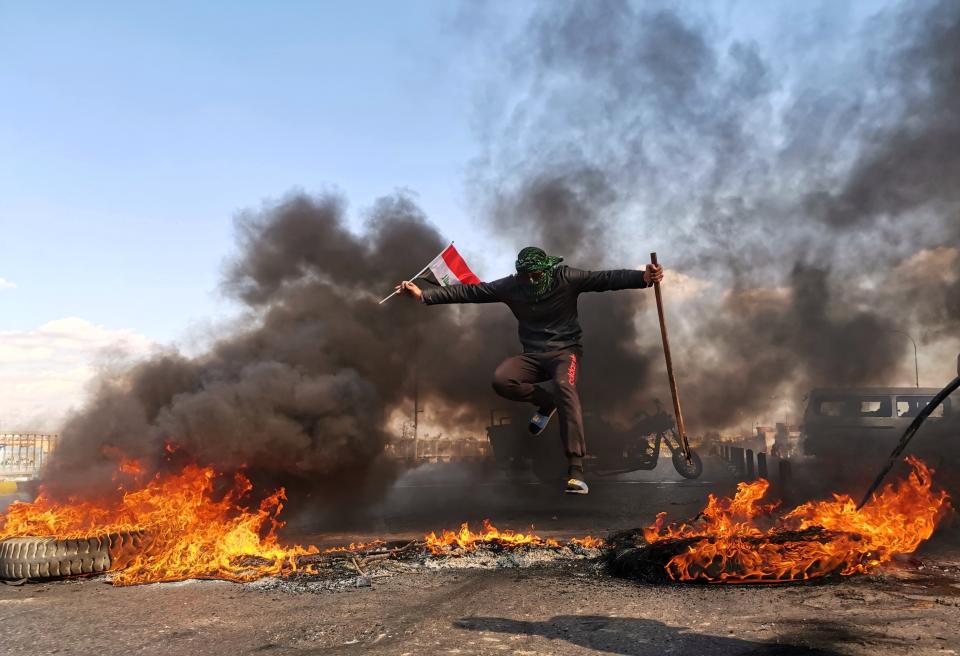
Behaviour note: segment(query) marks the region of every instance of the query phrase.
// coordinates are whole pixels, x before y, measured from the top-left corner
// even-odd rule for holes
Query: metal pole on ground
[[[960,356],[958,356],[958,376],[932,398],[913,420],[900,439],[884,466],[867,491],[857,508],[859,510],[870,500],[873,493],[880,485],[887,474],[902,454],[908,444],[925,420],[946,398],[960,387]]]

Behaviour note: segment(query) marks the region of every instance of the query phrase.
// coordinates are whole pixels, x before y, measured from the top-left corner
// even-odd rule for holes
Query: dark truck
[[[589,449],[585,464],[590,475],[610,475],[640,470],[652,470],[657,466],[662,444],[669,450],[674,467],[681,476],[692,479],[699,478],[703,468],[700,457],[691,450],[691,463],[687,463],[682,454],[673,418],[658,407],[657,412],[643,417],[627,429],[618,428],[598,416],[586,414],[584,420]],[[544,433],[536,437],[530,435],[527,426],[531,413],[524,409],[515,411],[492,411],[487,433],[497,466],[509,472],[531,470],[540,481],[550,483],[562,478],[566,471],[566,461],[555,420]]]
[[[820,459],[844,462],[880,462],[889,455],[912,420],[940,390],[935,388],[899,387],[874,387],[870,388],[828,388],[814,389],[809,394],[802,427],[802,444],[805,453]],[[921,428],[909,451],[920,457],[936,468],[947,462],[956,462],[960,453],[960,394],[955,393],[933,412]]]

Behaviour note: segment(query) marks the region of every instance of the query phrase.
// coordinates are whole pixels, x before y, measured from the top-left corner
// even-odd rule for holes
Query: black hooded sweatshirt
[[[585,271],[560,264],[553,271],[554,281],[549,291],[540,298],[535,298],[530,285],[521,281],[516,274],[487,283],[456,285],[423,289],[423,302],[427,305],[457,303],[505,303],[517,318],[519,338],[525,353],[538,353],[581,347],[582,329],[578,319],[577,300],[580,293],[645,288],[644,270]]]

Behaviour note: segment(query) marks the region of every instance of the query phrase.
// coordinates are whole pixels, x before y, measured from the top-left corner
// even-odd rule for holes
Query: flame
[[[104,500],[72,498],[62,503],[53,500],[43,490],[34,502],[14,502],[0,518],[0,540],[21,536],[52,536],[62,540],[100,536],[133,535],[137,540],[117,540],[123,553],[111,550],[111,569],[115,586],[212,577],[245,583],[266,576],[286,575],[296,571],[314,571],[312,565],[298,565],[298,557],[322,553],[316,546],[281,546],[277,536],[285,494],[281,488],[252,508],[246,503],[253,486],[241,472],[230,478],[208,467],[188,465],[175,474],[160,473],[145,481],[143,465],[135,460],[117,460],[115,476],[121,495],[118,499]],[[556,540],[497,528],[484,519],[482,531],[474,534],[465,522],[458,532],[446,531],[425,535],[425,547],[435,555],[472,551],[484,544],[509,548],[525,545],[550,548],[561,546]],[[322,554],[366,552],[386,546],[385,540],[377,540],[327,548]],[[570,541],[585,548],[600,548],[604,541],[587,535]],[[167,453],[174,453],[178,447],[168,444]]]
[[[123,460],[118,466],[119,471],[122,473],[134,476],[140,476],[143,472],[142,464],[135,460]]]
[[[891,560],[895,554],[910,553],[931,536],[947,506],[948,494],[932,489],[932,470],[913,457],[907,459],[912,469],[906,480],[888,484],[859,512],[852,498],[846,495],[834,495],[832,500],[804,503],[776,519],[772,516],[777,504],[761,503],[770,485],[766,480],[739,484],[733,499],[709,496],[707,507],[692,523],[666,524],[666,513],[659,513],[653,525],[644,530],[644,536],[651,545],[664,540],[684,540],[689,543],[686,549],[668,560],[666,570],[671,579],[722,582],[783,581],[803,580],[831,574],[849,575],[868,572]]]
[[[605,544],[603,539],[588,535],[581,538],[571,538],[570,543],[586,548],[593,549],[601,549]]]
[[[283,488],[263,499],[255,509],[247,508],[243,501],[253,487],[243,474],[235,474],[226,494],[216,495],[213,487],[223,479],[210,468],[188,465],[176,474],[158,474],[136,490],[124,490],[119,500],[99,502],[74,498],[62,504],[51,500],[42,492],[33,503],[14,502],[0,519],[0,539],[17,536],[55,536],[60,539],[127,533],[143,534],[142,550],[121,562],[113,561],[114,583],[120,585],[199,578],[219,578],[237,581],[250,581],[264,576],[288,573],[297,569],[297,556],[318,552],[315,547],[282,547],[275,532],[284,524],[278,519],[285,497]],[[129,475],[143,472],[139,463],[128,461],[119,465],[119,471]]]
[[[442,530],[438,536],[434,531],[424,535],[424,541],[429,551],[435,555],[449,555],[455,551],[466,552],[476,551],[480,545],[494,545],[507,548],[526,546],[558,548],[562,545],[557,540],[550,538],[542,538],[533,532],[532,527],[528,533],[519,533],[508,529],[502,530],[495,527],[488,519],[483,519],[481,531],[474,533],[465,521],[458,531]],[[589,548],[598,548],[604,544],[601,539],[591,536],[582,538],[573,538],[570,543]]]
[[[387,541],[380,539],[376,539],[365,543],[364,542],[356,543],[352,542],[347,546],[336,546],[324,549],[324,553],[336,553],[353,552],[366,551],[385,546]]]

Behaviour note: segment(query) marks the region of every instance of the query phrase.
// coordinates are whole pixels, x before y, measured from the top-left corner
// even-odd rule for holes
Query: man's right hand
[[[403,295],[405,294],[411,296],[417,300],[422,302],[422,291],[417,285],[410,281],[402,281],[396,286],[395,291]]]

